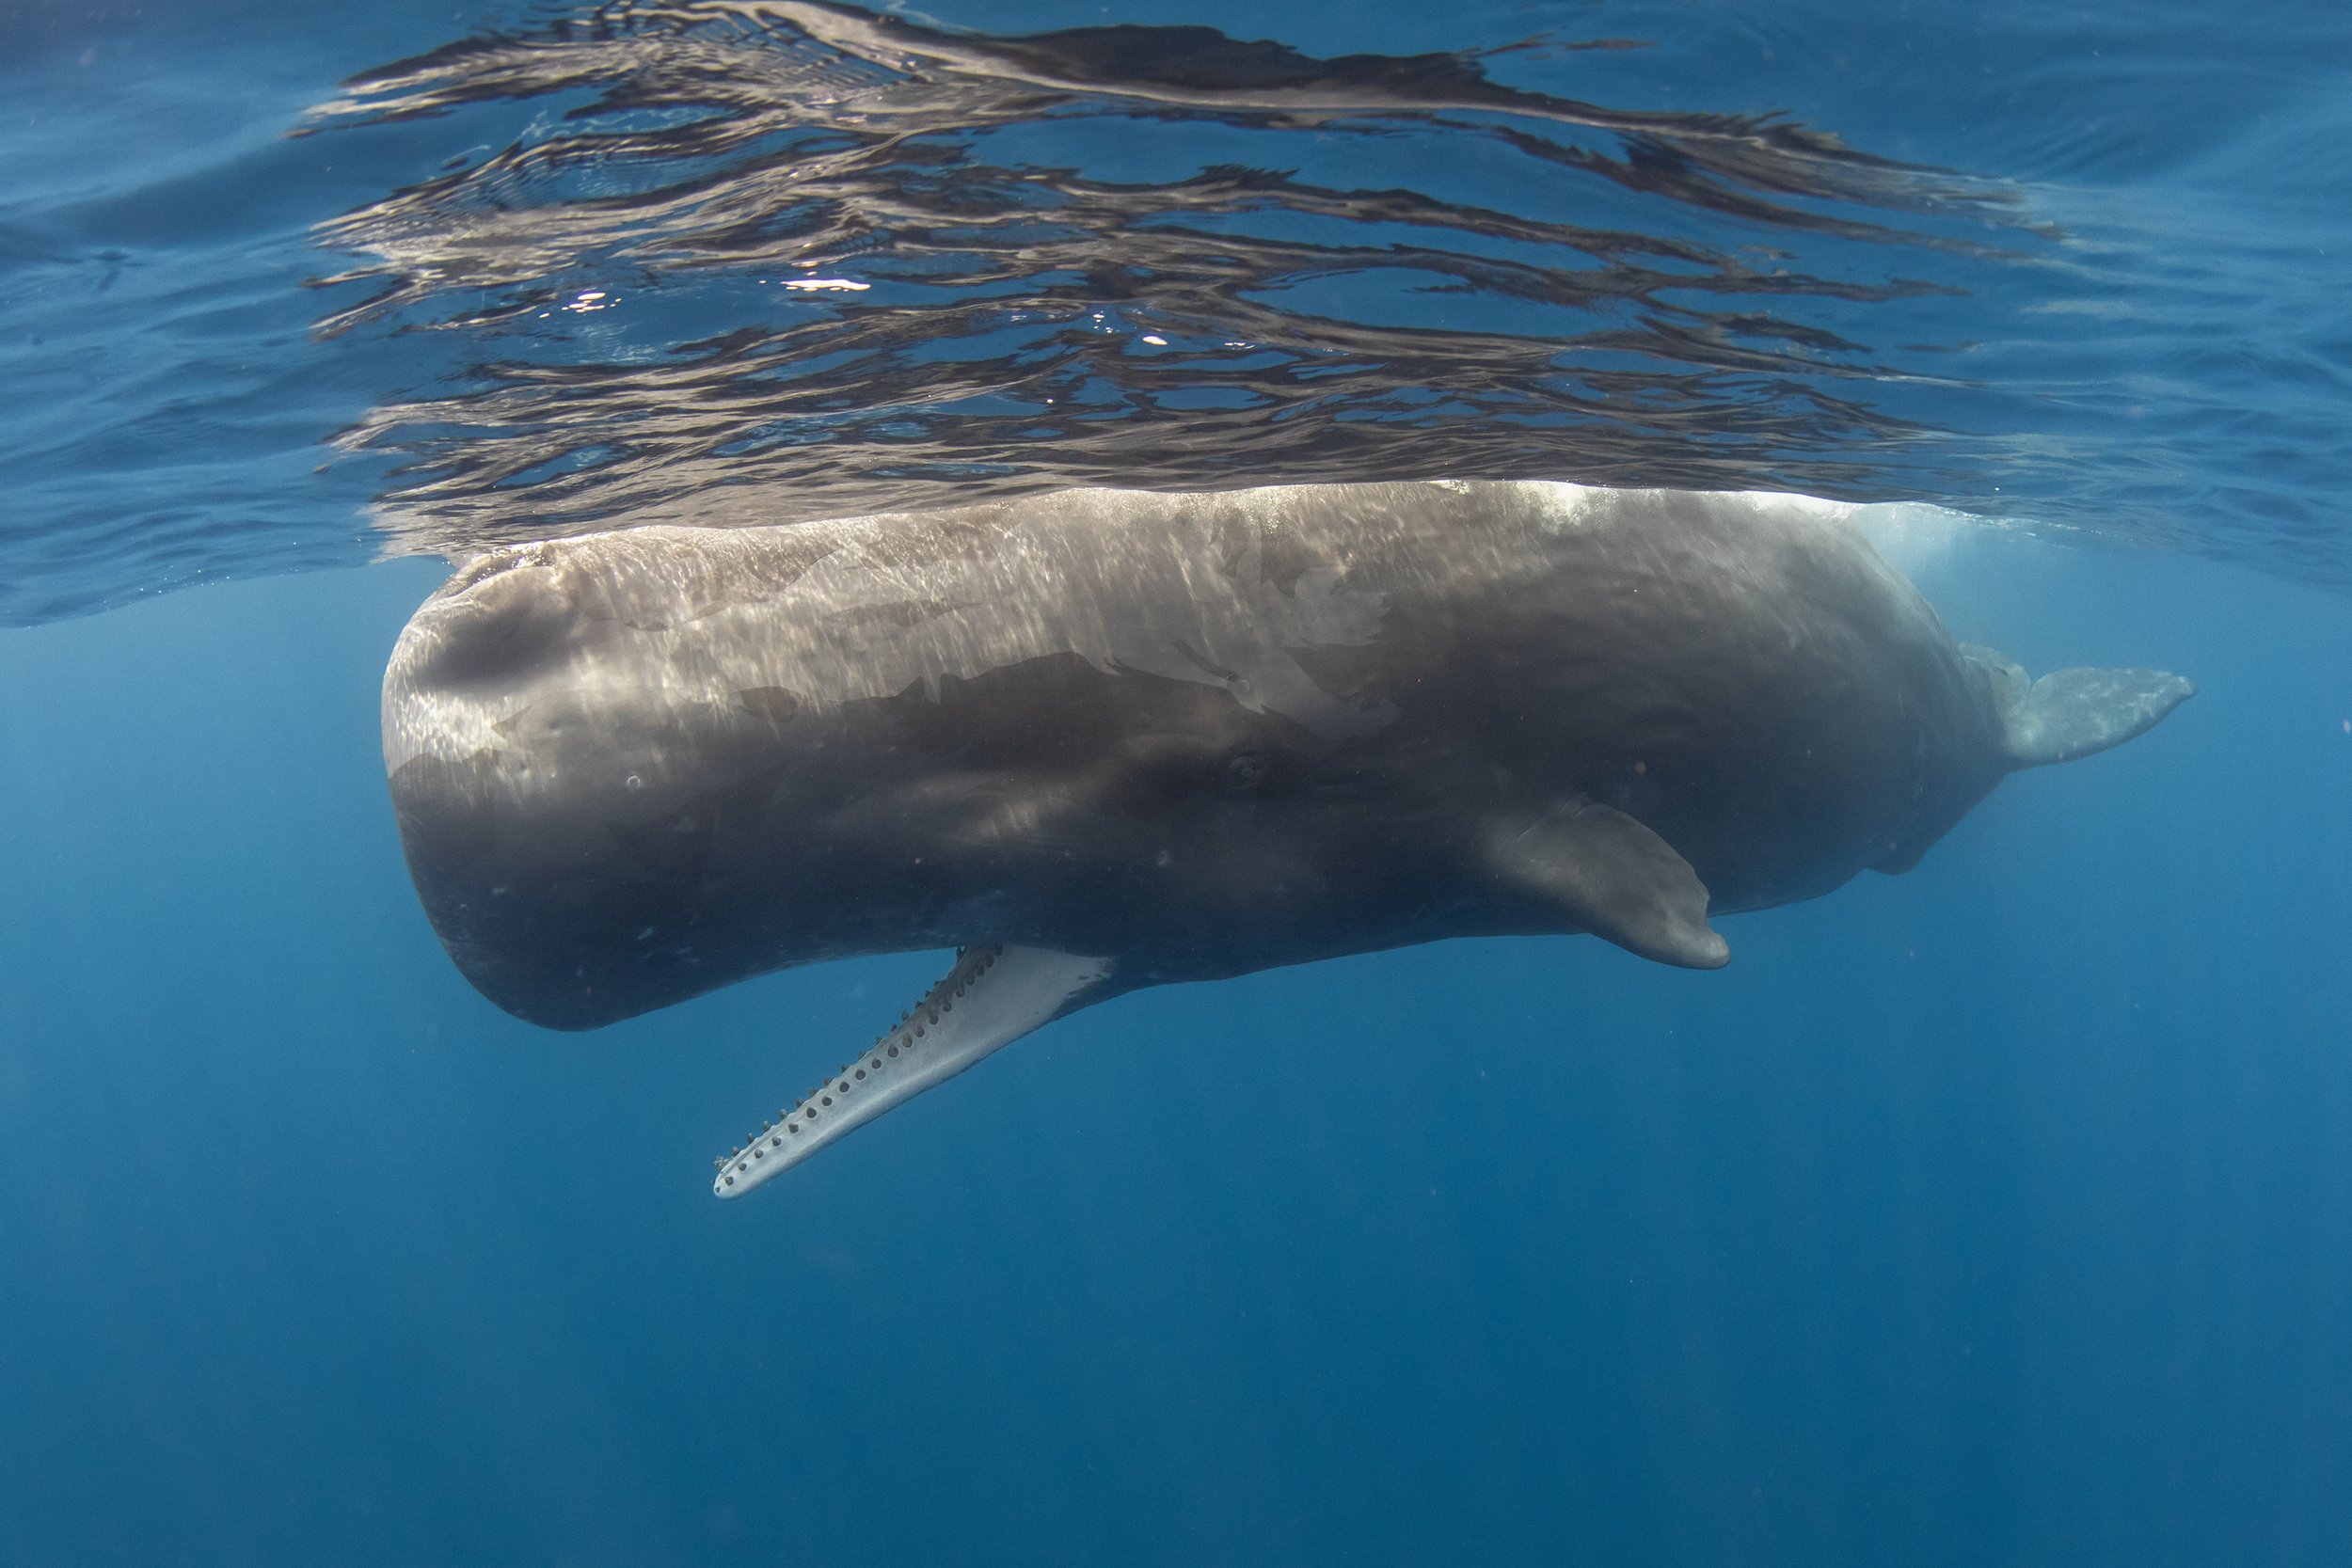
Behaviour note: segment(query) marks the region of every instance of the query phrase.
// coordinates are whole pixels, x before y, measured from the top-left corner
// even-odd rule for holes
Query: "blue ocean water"
[[[11,471],[0,537],[0,1563],[1027,1563],[2338,1564],[2352,1529],[2352,646],[2344,493],[2347,23],[2335,8],[1475,7],[997,6],[893,18],[810,5],[315,8],[0,6],[0,431]],[[465,986],[417,909],[384,790],[375,690],[390,642],[452,551],[657,516],[769,520],[1083,480],[1177,483],[1454,472],[1748,487],[1939,503],[1886,540],[1958,632],[2027,664],[2150,663],[2194,675],[2197,701],[2114,754],[2010,781],[1910,874],[1725,923],[1736,964],[1694,976],[1584,940],[1457,942],[1127,997],[1063,1021],[739,1204],[711,1201],[702,1161],[760,1097],[839,1058],[938,973],[936,954],[793,971],[580,1037],[508,1020]]]

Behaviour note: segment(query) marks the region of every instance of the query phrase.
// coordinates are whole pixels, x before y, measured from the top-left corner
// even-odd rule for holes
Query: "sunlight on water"
[[[242,0],[221,18],[13,23],[11,183],[0,217],[0,372],[19,393],[0,420],[16,465],[0,558],[0,621],[38,622],[186,583],[651,521],[776,522],[1088,483],[1164,488],[1408,477],[1532,477],[1913,500],[2347,580],[2340,407],[2351,372],[2330,284],[2344,100],[2323,69],[2344,29],[2318,11],[2253,32],[2189,12],[1998,21],[1805,8],[1666,13],[1629,3],[1557,15],[1505,7],[1265,21],[1213,5],[1144,22],[1044,3],[925,20],[816,1],[369,10],[363,26],[299,26],[276,0]]]

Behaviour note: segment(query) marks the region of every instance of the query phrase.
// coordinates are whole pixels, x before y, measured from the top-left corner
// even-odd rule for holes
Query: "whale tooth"
[[[981,946],[963,949],[950,972],[901,1018],[898,1028],[876,1037],[876,1056],[844,1064],[812,1097],[795,1102],[804,1120],[787,1126],[791,1142],[761,1150],[758,1160],[723,1171],[713,1191],[722,1197],[740,1196],[874,1117],[968,1068],[988,1055],[1063,1014],[1127,989],[1115,981],[1112,960],[1036,948]],[[821,1124],[814,1099],[826,1109]]]

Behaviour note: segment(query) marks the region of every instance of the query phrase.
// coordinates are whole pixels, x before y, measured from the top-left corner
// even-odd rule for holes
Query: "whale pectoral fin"
[[[1110,960],[1035,948],[986,946],[965,949],[953,967],[898,1024],[751,1141],[719,1161],[713,1193],[722,1197],[739,1196],[851,1131],[1067,1012],[1116,994]]]
[[[2003,750],[2014,768],[2066,762],[2105,751],[2145,733],[2195,692],[2194,684],[2182,677],[2154,670],[2072,668],[2056,671],[2038,679],[2017,699],[2001,706]]]
[[[1553,901],[1584,929],[1646,958],[1683,967],[1713,970],[1729,962],[1728,944],[1706,924],[1709,894],[1690,864],[1659,835],[1628,814],[1581,799],[1549,813],[1530,826],[1499,833],[1490,848],[1497,870],[1509,879]]]

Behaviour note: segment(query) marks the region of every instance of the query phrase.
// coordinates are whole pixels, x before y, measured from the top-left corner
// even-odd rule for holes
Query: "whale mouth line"
[[[1112,971],[1111,960],[1035,948],[986,944],[961,950],[953,966],[905,1015],[859,1056],[846,1063],[745,1143],[715,1161],[714,1196],[739,1197],[857,1128],[1057,1017],[1102,986]]]

